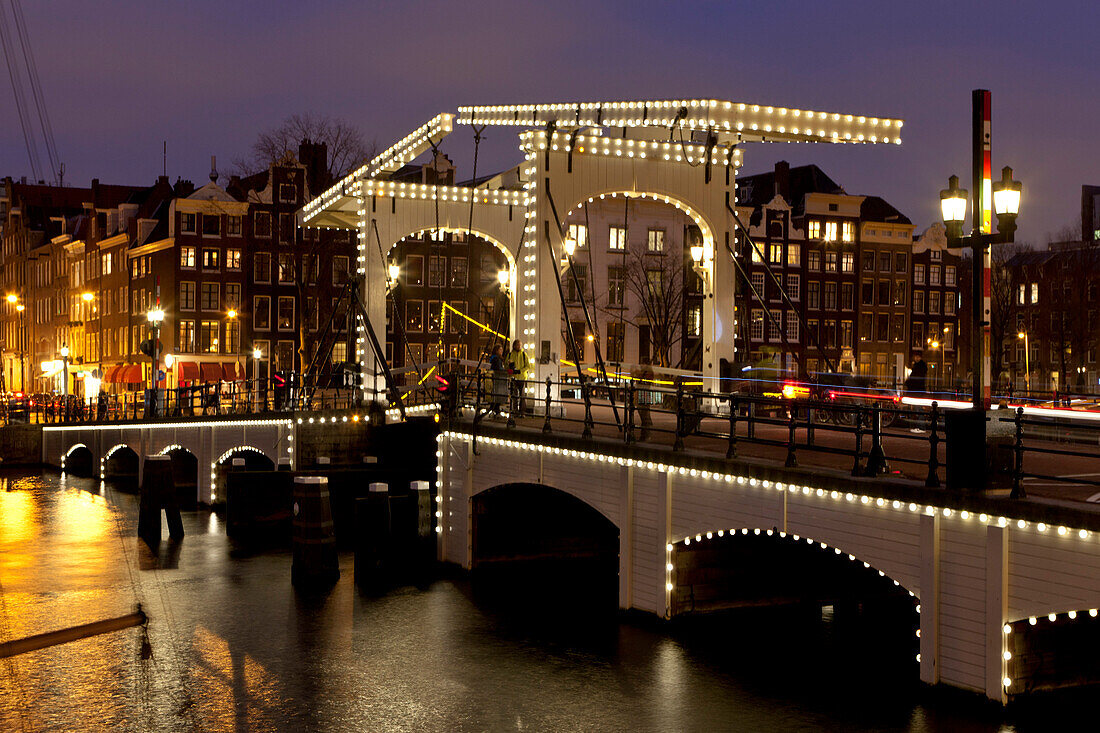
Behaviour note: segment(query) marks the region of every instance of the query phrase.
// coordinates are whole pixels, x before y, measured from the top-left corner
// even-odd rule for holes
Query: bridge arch
[[[516,255],[508,246],[497,237],[481,229],[442,225],[438,227],[432,226],[417,226],[402,234],[390,245],[385,252],[386,257],[400,244],[411,237],[434,231],[453,234],[466,234],[478,237],[493,245],[497,250],[504,254],[510,269],[514,270]]]
[[[91,477],[94,457],[91,449],[84,443],[80,442],[71,445],[62,456],[60,463],[62,471],[80,476]]]
[[[493,486],[471,496],[471,569],[478,580],[487,580],[492,584],[520,590],[514,594],[519,601],[536,598],[551,605],[565,601],[591,603],[594,609],[615,610],[618,606],[619,530],[615,523],[593,506],[571,493],[539,483],[510,483]]]
[[[99,468],[99,476],[101,480],[123,478],[137,480],[140,464],[140,458],[137,452],[126,443],[118,443],[106,451],[100,459]]]
[[[578,212],[583,212],[584,205],[621,197],[625,199],[640,199],[670,205],[681,211],[699,227],[702,236],[705,255],[708,259],[714,257],[715,230],[711,223],[683,197],[655,186],[648,186],[646,190],[635,190],[625,189],[620,186],[612,186],[591,191],[588,196],[577,201],[566,213],[560,224],[563,227],[567,225],[569,217]]]
[[[262,450],[256,447],[249,445],[237,445],[223,452],[212,464],[212,470],[217,466],[224,464],[232,458],[237,457],[239,453],[246,460],[246,467],[264,467],[264,470],[275,470],[275,461]]]
[[[171,461],[172,475],[178,500],[183,508],[193,508],[197,505],[199,481],[199,457],[187,447],[181,444],[174,443],[162,447],[156,455],[167,455]]]
[[[823,600],[835,592],[830,587],[815,585],[830,573],[847,586],[841,590],[849,594],[856,591],[894,596],[899,599],[908,597],[916,613],[920,613],[918,593],[865,559],[819,539],[773,528],[751,527],[709,530],[667,544],[666,589],[671,617],[684,612],[709,610],[707,605],[722,608],[752,605],[752,599],[721,597],[730,579],[716,576],[734,553],[730,545],[740,539],[757,541],[757,553],[767,563],[769,553],[776,552],[786,556],[776,558],[779,563],[797,556],[800,572],[807,576],[782,577],[772,566],[760,565],[734,579],[739,590],[749,590],[747,581],[770,583],[773,594],[778,587],[789,593],[792,586],[798,586],[798,592],[815,591]],[[770,573],[766,578],[753,577],[757,570]],[[737,563],[736,570],[744,570],[745,563]],[[786,600],[781,594],[772,599]],[[816,600],[812,595],[805,600]]]

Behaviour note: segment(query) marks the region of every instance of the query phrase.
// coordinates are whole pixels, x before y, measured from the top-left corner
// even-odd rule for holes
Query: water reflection
[[[90,480],[46,474],[0,476],[0,634],[7,639],[129,612],[138,601],[148,610],[152,659],[141,659],[141,632],[128,630],[16,657],[0,665],[0,730],[391,730],[428,731],[498,730],[954,730],[1043,729],[1049,726],[1051,707],[1003,715],[968,698],[929,694],[916,683],[911,661],[898,662],[882,651],[881,637],[845,628],[841,618],[796,611],[741,613],[669,625],[641,618],[596,614],[567,589],[552,592],[558,605],[505,603],[462,577],[444,577],[424,588],[399,588],[378,596],[361,595],[352,584],[352,557],[341,557],[342,580],[325,593],[299,594],[290,586],[290,555],[285,549],[235,553],[220,518],[208,512],[186,513],[186,539],[150,550],[135,538],[137,498]]]

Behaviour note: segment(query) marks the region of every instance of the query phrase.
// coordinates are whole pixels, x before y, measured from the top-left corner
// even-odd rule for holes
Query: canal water
[[[767,611],[730,614],[689,623],[664,624],[638,617],[592,613],[573,600],[551,607],[499,602],[493,588],[474,588],[459,574],[373,596],[360,593],[352,582],[353,557],[341,556],[342,579],[328,593],[297,593],[290,584],[290,554],[286,549],[248,550],[226,538],[223,519],[210,511],[185,514],[186,537],[179,546],[165,542],[154,554],[135,538],[137,498],[90,479],[9,470],[0,476],[0,641],[129,613],[139,601],[151,618],[147,631],[152,657],[144,660],[142,631],[133,629],[0,660],[0,730],[7,731],[745,731],[814,730],[875,731],[1046,730],[1068,726],[1087,705],[1084,697],[1038,701],[1003,711],[970,696],[925,690],[916,681],[916,662],[883,654],[875,635],[858,624],[839,624],[828,614]]]

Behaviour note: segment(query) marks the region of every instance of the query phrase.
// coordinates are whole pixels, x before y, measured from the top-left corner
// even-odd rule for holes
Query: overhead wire
[[[0,5],[0,44],[3,48],[9,76],[15,100],[17,112],[22,131],[34,181],[40,180],[40,163],[36,143],[31,126],[29,114],[26,108],[26,101],[15,51],[9,28],[7,14]]]
[[[16,32],[21,44],[25,66],[28,74],[30,88],[38,116],[42,134],[51,168],[51,179],[57,184],[61,165],[57,154],[55,141],[34,57],[26,27],[20,0],[10,0],[15,21]]]

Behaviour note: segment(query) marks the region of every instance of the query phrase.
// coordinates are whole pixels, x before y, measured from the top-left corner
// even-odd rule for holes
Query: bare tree
[[[341,177],[376,154],[379,145],[374,141],[366,141],[361,131],[347,122],[334,118],[306,113],[291,115],[276,127],[260,133],[253,144],[249,155],[235,160],[234,164],[242,175],[265,169],[271,164],[297,155],[299,143],[305,140],[326,144],[328,156],[328,173],[335,178]]]
[[[1008,262],[1019,254],[1032,251],[1034,247],[1030,244],[1013,242],[991,246],[990,290],[991,302],[990,327],[990,345],[991,373],[995,384],[1001,373],[1007,368],[1006,355],[1010,344],[1016,340],[1017,329],[1013,322],[1014,284]],[[962,287],[970,288],[970,270],[966,267],[966,273],[960,272],[960,276],[967,278],[958,281]]]
[[[682,250],[669,252],[656,256],[632,248],[628,252],[625,265],[624,279],[626,292],[629,296],[627,309],[622,312],[617,308],[612,312],[605,303],[603,308],[617,317],[621,313],[624,321],[636,327],[644,325],[649,327],[653,347],[652,360],[656,366],[668,367],[681,366],[682,353],[673,358],[674,349],[683,339],[683,315],[685,288],[685,264]],[[636,310],[632,314],[629,305],[636,305]]]

